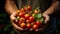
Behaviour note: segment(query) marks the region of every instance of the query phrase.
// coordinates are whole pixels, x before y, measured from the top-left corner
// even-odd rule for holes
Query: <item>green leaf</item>
[[[37,18],[37,14],[33,17],[35,17],[36,20]]]
[[[42,15],[40,13],[35,15],[36,20],[38,20],[42,18]]]
[[[39,13],[37,16],[38,19],[42,17],[41,13],[40,15]]]
[[[41,18],[40,21],[44,22],[44,18]]]

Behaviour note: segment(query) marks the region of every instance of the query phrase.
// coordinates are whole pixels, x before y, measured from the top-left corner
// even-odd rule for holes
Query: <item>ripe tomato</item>
[[[24,11],[27,11],[27,7],[24,7]]]
[[[35,24],[34,26],[33,24],[33,29],[37,29],[38,27],[39,26]]]
[[[17,24],[19,27],[22,22],[19,20],[17,23]]]
[[[35,14],[39,13],[39,11],[35,10],[34,11]]]
[[[22,9],[21,8],[20,13],[25,11]]]
[[[32,16],[30,17],[29,18],[29,19],[31,22],[34,21],[34,17]]]
[[[22,7],[21,11],[24,12],[24,9]]]
[[[31,9],[31,6],[28,6],[28,11],[32,10]]]
[[[25,14],[25,18],[28,19],[29,19],[30,15],[29,14]]]
[[[20,24],[21,23],[19,19],[18,24]]]
[[[25,14],[22,12],[20,13],[19,14],[20,17],[24,17]]]
[[[26,26],[26,24],[25,23],[21,23],[20,26],[20,27],[25,28]]]
[[[21,22],[25,22],[25,18],[22,17],[22,19],[21,17],[19,21]]]
[[[30,20],[26,20],[27,23],[30,23]]]
[[[35,23],[36,22],[31,22],[31,26],[33,26]]]
[[[39,25],[43,24],[39,21],[36,21],[37,26],[38,25]]]
[[[31,24],[29,22],[27,25],[28,30],[29,29],[31,28]]]

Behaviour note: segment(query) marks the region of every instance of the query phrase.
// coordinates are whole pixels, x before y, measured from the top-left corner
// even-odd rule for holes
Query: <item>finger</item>
[[[38,29],[38,30],[42,31],[43,30],[48,26],[46,25],[45,24],[42,28]]]
[[[10,22],[12,22],[12,26],[16,29],[18,30],[22,30],[24,29],[18,26],[12,21]]]
[[[10,17],[10,18],[12,21],[16,20],[16,17],[14,16],[17,16],[17,12],[14,12]]]
[[[45,21],[43,22],[47,23],[49,20],[49,16],[48,15],[44,15],[43,13],[43,17],[45,18]]]
[[[15,18],[12,14],[10,17],[10,18],[12,21],[16,20],[16,16]]]

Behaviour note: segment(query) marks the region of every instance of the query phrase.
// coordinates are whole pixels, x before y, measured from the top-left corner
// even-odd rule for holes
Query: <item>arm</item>
[[[54,0],[52,3],[52,4],[44,13],[51,15],[54,11],[54,9],[58,6],[59,2],[60,1]]]
[[[6,0],[5,8],[7,13],[10,15],[14,12],[18,10],[18,9],[15,4],[14,1],[15,0]]]
[[[43,13],[43,17],[45,17],[45,23],[46,23],[50,20],[50,16],[48,15],[51,15],[54,11],[54,9],[58,6],[59,2],[60,1],[55,0],[51,3],[53,4]]]
[[[15,0],[6,0],[5,8],[7,13],[11,16],[10,17],[12,24],[13,27],[18,30],[23,30],[23,29],[16,25],[13,21],[17,19],[16,18],[15,16],[16,16],[18,12],[17,13],[18,9],[15,4],[14,1]]]

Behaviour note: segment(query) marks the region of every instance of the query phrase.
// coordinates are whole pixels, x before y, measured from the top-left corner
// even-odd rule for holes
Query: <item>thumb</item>
[[[16,16],[15,18],[12,14],[10,17],[10,18],[12,21],[16,20]]]
[[[12,15],[10,17],[10,18],[12,21],[16,20],[17,12],[16,12],[12,13]]]
[[[45,17],[45,21],[43,22],[47,23],[49,20],[49,16],[44,14],[43,15],[44,19]]]
[[[45,22],[46,24],[49,20],[49,16],[47,14],[45,17]]]

